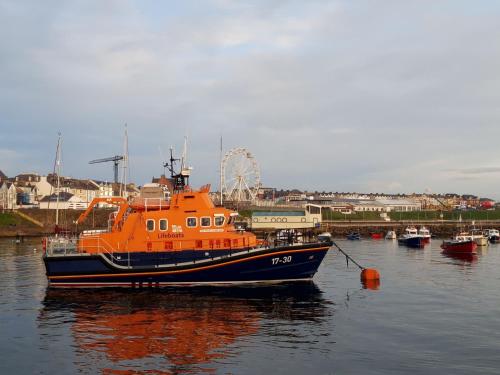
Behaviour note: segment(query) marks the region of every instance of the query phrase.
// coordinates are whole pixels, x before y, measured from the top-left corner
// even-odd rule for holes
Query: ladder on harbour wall
[[[22,218],[42,228],[44,227],[43,223],[33,218],[28,215],[17,210],[13,212]]]

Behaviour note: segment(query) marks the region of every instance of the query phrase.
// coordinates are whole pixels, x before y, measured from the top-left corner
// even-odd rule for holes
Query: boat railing
[[[62,256],[89,255],[93,253],[99,253],[107,255],[108,259],[113,263],[119,264],[120,259],[122,262],[124,258],[117,258],[114,254],[113,247],[105,240],[98,235],[103,231],[87,231],[84,236],[76,237],[51,237],[47,239],[45,253],[50,256]],[[130,255],[128,255],[127,264],[130,264]],[[92,232],[96,235],[88,235]],[[84,243],[88,241],[90,243]]]
[[[78,237],[56,236],[53,237],[49,237],[43,241],[45,241],[45,251],[47,255],[73,255],[78,254],[77,246],[78,242]]]
[[[140,197],[136,198],[130,203],[131,207],[138,209],[142,209],[146,211],[151,210],[162,210],[168,208],[170,205],[170,198],[158,197],[152,197],[148,198]]]
[[[169,207],[170,203],[169,201],[163,198],[143,198],[144,200],[144,208],[147,213],[148,209],[157,209],[161,210],[165,208]]]
[[[107,229],[95,229],[91,230],[86,230],[82,231],[81,235],[84,236],[90,236],[105,233],[109,232],[109,230]]]
[[[119,263],[119,261],[123,261],[123,258],[119,258],[114,255],[116,251],[110,243],[100,236],[96,235],[97,236],[85,236],[84,238],[80,238],[80,242],[78,244],[78,250],[83,253],[85,252],[94,253],[99,253],[107,255],[109,260],[114,263]],[[127,254],[127,264],[130,264],[130,252],[126,251]],[[120,254],[123,254],[125,251],[121,251]],[[90,243],[85,243],[87,241]]]

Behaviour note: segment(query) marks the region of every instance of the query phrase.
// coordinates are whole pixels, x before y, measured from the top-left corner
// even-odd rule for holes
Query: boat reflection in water
[[[321,297],[322,293],[313,282],[262,287],[212,288],[208,287],[194,288],[135,290],[47,290],[43,308],[39,318],[39,328],[49,330],[62,314],[67,316],[66,321],[71,321],[71,333],[76,347],[75,355],[85,357],[86,366],[97,366],[91,370],[109,374],[120,373],[133,367],[134,374],[149,373],[165,373],[214,371],[217,361],[225,361],[241,352],[241,345],[261,330],[261,324],[264,319],[284,319],[292,321],[308,321],[317,323],[331,313],[329,303]]]
[[[469,263],[474,263],[478,261],[478,257],[477,254],[473,253],[462,253],[458,252],[456,253],[443,251],[442,253],[441,253],[444,257]]]

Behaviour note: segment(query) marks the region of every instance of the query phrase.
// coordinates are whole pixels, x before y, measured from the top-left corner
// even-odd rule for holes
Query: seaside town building
[[[5,210],[12,210],[17,208],[17,190],[15,186],[12,182],[6,181],[2,181],[0,188],[0,209]]]
[[[42,209],[86,209],[89,204],[80,197],[67,192],[62,192],[58,195],[54,193],[48,196],[42,198],[39,203],[39,208]]]

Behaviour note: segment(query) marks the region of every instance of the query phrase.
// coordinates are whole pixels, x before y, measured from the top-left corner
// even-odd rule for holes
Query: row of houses
[[[451,193],[441,194],[422,193],[402,194],[369,193],[367,194],[351,192],[315,192],[301,191],[296,189],[292,190],[279,190],[272,188],[260,188],[258,196],[260,200],[271,200],[277,204],[302,205],[306,203],[322,204],[325,202],[335,202],[341,206],[343,202],[350,206],[352,202],[360,204],[354,204],[353,211],[361,211],[382,210],[381,206],[389,206],[389,210],[403,211],[424,210],[450,210],[460,208],[485,208],[485,202],[495,203],[490,199],[486,198],[480,198],[476,195]]]
[[[58,183],[57,175],[51,174],[44,176],[33,173],[20,174],[14,177],[10,178],[0,171],[0,209],[5,210],[9,210],[26,207],[36,207],[48,209],[54,209],[57,207],[63,209],[85,209],[94,198],[101,197],[109,197],[119,195],[130,197],[139,195],[139,189],[133,184],[129,184],[125,187],[121,184],[112,183],[89,179],[79,179],[61,176]],[[102,203],[101,207],[106,205]]]

